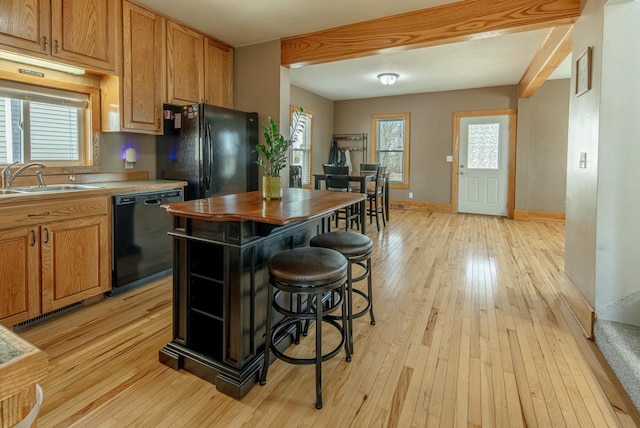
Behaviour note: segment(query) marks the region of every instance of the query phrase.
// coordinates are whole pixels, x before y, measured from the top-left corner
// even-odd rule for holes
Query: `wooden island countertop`
[[[171,215],[210,221],[251,221],[276,225],[284,225],[290,223],[324,217],[336,210],[365,200],[366,195],[362,193],[345,193],[292,188],[283,189],[283,199],[267,200],[262,197],[262,192],[258,191],[168,204],[163,206]]]

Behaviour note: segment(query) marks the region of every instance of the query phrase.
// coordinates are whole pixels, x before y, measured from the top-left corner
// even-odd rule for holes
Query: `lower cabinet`
[[[18,227],[14,229],[0,231],[0,321],[5,325],[10,326],[34,317],[40,314],[40,248],[39,227]]]
[[[0,208],[0,291],[0,323],[10,326],[48,312],[105,292],[110,289],[110,269],[109,206],[107,197],[96,197],[43,204],[26,204],[22,206]],[[28,224],[17,228],[15,224]]]

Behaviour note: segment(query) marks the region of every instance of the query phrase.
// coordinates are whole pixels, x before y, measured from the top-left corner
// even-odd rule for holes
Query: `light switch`
[[[587,159],[587,154],[586,152],[582,152],[580,153],[579,168],[584,169],[586,169]]]
[[[449,155],[447,156],[446,157],[446,162],[453,162],[453,156]]]

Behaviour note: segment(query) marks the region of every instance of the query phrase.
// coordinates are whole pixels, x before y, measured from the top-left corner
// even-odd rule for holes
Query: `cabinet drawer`
[[[64,200],[47,203],[36,203],[0,208],[0,229],[4,229],[28,225],[47,223],[58,221],[91,216],[107,215],[109,211],[109,204],[108,197],[96,197],[80,199]]]

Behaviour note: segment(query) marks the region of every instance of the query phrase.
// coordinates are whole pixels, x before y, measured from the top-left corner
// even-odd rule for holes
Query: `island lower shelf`
[[[216,222],[176,216],[173,236],[174,253],[173,340],[159,351],[160,362],[176,369],[183,369],[215,384],[218,390],[237,399],[242,398],[256,383],[263,363],[267,305],[268,261],[274,255],[284,250],[307,245],[312,237],[330,227],[323,217],[279,226],[248,221]],[[290,344],[290,338],[285,334],[277,346],[284,348]]]

